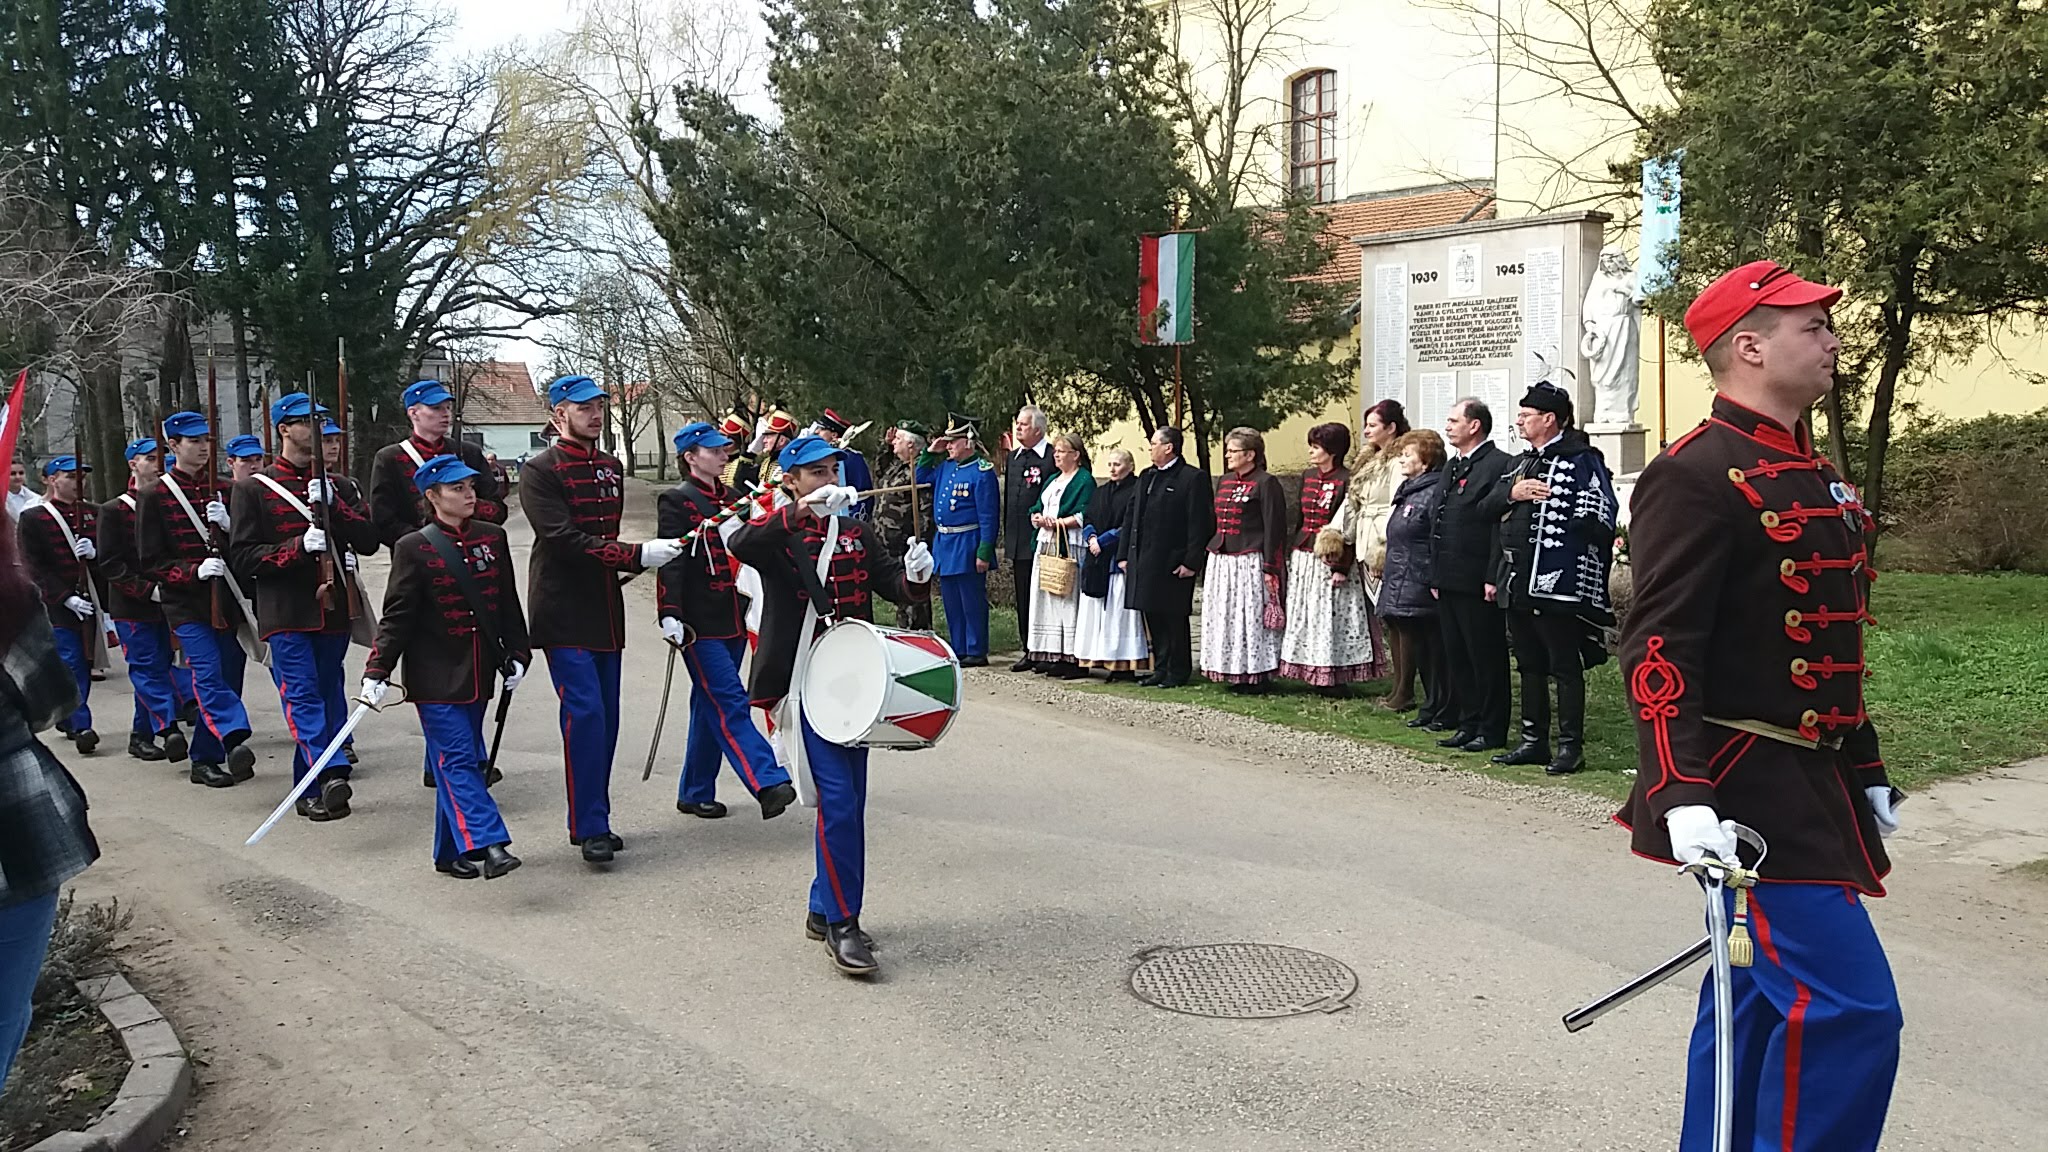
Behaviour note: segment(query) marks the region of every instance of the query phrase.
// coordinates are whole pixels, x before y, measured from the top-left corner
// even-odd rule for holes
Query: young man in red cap
[[[503,490],[478,445],[447,439],[454,426],[454,397],[440,381],[420,380],[404,389],[401,399],[412,431],[409,438],[380,449],[373,458],[370,479],[370,504],[381,542],[388,546],[425,523],[424,503],[412,484],[413,473],[427,460],[441,454],[454,454],[479,475],[475,479],[477,502],[475,519],[503,525],[507,514]]]
[[[1635,852],[1667,863],[1736,858],[1735,823],[1758,831],[1769,846],[1762,877],[1747,899],[1756,962],[1734,971],[1735,1147],[1842,1152],[1877,1148],[1898,1062],[1902,1018],[1890,969],[1861,899],[1881,895],[1889,863],[1881,838],[1897,829],[1896,805],[1863,697],[1870,517],[1830,463],[1816,455],[1803,414],[1833,386],[1838,345],[1828,314],[1841,293],[1763,260],[1727,272],[1698,296],[1684,318],[1718,389],[1710,418],[1647,466],[1632,496],[1631,548],[1636,593],[1619,654],[1637,717],[1640,753],[1633,795],[1616,819],[1632,830]],[[1715,1029],[1710,975],[1692,1039],[1681,1150],[1704,1152],[1713,1140]]]

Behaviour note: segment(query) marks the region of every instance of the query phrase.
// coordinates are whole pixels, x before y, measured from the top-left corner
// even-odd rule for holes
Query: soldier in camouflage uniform
[[[896,492],[876,497],[872,522],[890,555],[902,554],[912,536],[929,535],[933,521],[932,491],[927,487],[914,492]],[[927,446],[929,435],[927,427],[913,421],[899,421],[889,445],[893,453],[876,486],[885,489],[907,486],[913,482],[916,458]],[[897,623],[901,628],[930,631],[933,623],[930,601],[926,599],[896,605]],[[912,512],[912,496],[917,500],[915,518]]]

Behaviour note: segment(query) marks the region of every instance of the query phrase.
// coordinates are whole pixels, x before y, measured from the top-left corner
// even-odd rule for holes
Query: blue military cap
[[[124,459],[132,460],[139,456],[156,452],[159,448],[159,442],[153,437],[141,437],[129,442],[124,451]]]
[[[323,419],[321,432],[323,436],[341,435],[342,431],[341,427],[330,417]]]
[[[167,438],[196,438],[210,435],[210,427],[205,416],[197,412],[185,411],[172,414],[164,420],[163,431]]]
[[[464,463],[459,456],[452,454],[441,454],[427,460],[414,472],[413,481],[416,488],[421,494],[434,485],[456,482],[479,475],[478,471]]]
[[[243,434],[229,439],[222,450],[227,458],[240,458],[261,457],[264,453],[262,444],[255,435]]]
[[[734,441],[709,422],[694,422],[679,429],[672,439],[678,455],[693,449],[729,447]]]
[[[802,466],[833,459],[838,456],[839,450],[817,435],[806,435],[796,439],[782,449],[778,457],[779,466],[786,472]]]
[[[79,462],[76,456],[68,454],[54,456],[43,465],[42,474],[47,477],[59,472],[91,472],[92,468]]]
[[[418,381],[407,387],[402,394],[402,405],[407,408],[420,404],[434,406],[452,401],[454,397],[441,382],[429,379]]]
[[[290,420],[307,418],[317,413],[324,414],[328,412],[328,408],[316,405],[308,394],[301,392],[296,392],[282,396],[270,406],[270,417],[273,424],[280,423]]]
[[[570,375],[557,378],[548,385],[548,402],[551,407],[567,402],[583,402],[601,397],[606,394],[590,377],[581,375]]]

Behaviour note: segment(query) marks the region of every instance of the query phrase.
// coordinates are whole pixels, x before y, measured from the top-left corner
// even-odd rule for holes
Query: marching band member
[[[781,470],[778,460],[780,451],[797,435],[797,427],[792,415],[777,408],[762,418],[752,457],[735,471],[733,486],[744,488],[757,483],[771,490],[770,502],[763,505],[764,512],[772,503],[772,493],[780,488]]]
[[[139,760],[182,762],[188,757],[188,743],[179,726],[180,711],[191,698],[189,669],[172,668],[170,631],[164,619],[157,587],[141,573],[135,545],[135,515],[141,490],[156,483],[162,474],[163,454],[156,438],[144,437],[129,442],[124,452],[130,472],[128,490],[100,506],[97,545],[100,565],[109,587],[107,608],[125,656],[135,704],[128,753]]]
[[[768,820],[780,814],[798,798],[787,774],[751,720],[740,668],[746,642],[744,612],[736,586],[736,567],[726,548],[725,534],[715,527],[701,531],[685,555],[659,569],[659,621],[664,636],[681,649],[691,682],[690,723],[678,792],[677,811],[705,818],[725,817],[728,809],[715,798],[720,756],[731,763]],[[733,441],[708,423],[697,422],[680,429],[673,439],[685,480],[658,498],[658,531],[662,537],[682,537],[717,517],[733,496],[719,479]]]
[[[482,729],[485,710],[502,669],[505,692],[516,688],[532,658],[504,528],[473,517],[479,472],[454,454],[431,458],[413,472],[412,483],[427,506],[436,531],[414,530],[395,543],[376,644],[368,660],[359,700],[380,705],[402,658],[409,697],[418,713],[438,791],[433,857],[436,870],[459,879],[498,878],[522,863],[507,850],[511,838],[480,769],[487,755]]]
[[[934,565],[930,548],[915,540],[901,562],[875,545],[864,524],[843,515],[854,504],[854,489],[838,485],[838,453],[820,437],[802,437],[785,447],[778,458],[791,501],[736,531],[730,545],[735,555],[761,572],[766,605],[760,645],[752,670],[750,695],[756,707],[771,708],[802,686],[792,684],[797,656],[807,606],[816,606],[820,615],[872,620],[872,601],[877,597],[899,602],[927,596]],[[797,738],[817,792],[816,873],[810,891],[806,935],[825,942],[840,972],[866,977],[877,971],[871,941],[858,925],[864,886],[864,816],[868,750],[828,744],[803,720]],[[837,535],[823,580],[818,577],[818,562],[834,517]]]
[[[950,641],[963,667],[988,666],[988,609],[986,573],[995,562],[1001,499],[995,467],[979,450],[975,420],[953,414],[946,430],[933,441],[930,452],[920,456],[915,475],[918,483],[932,483],[934,506],[934,552]],[[935,453],[944,453],[945,459],[933,461]]]
[[[1649,464],[1631,498],[1635,596],[1618,653],[1636,716],[1640,769],[1619,822],[1632,829],[1635,854],[1672,863],[1737,859],[1736,822],[1757,831],[1769,847],[1763,875],[1747,894],[1755,963],[1733,968],[1734,1147],[1812,1152],[1878,1148],[1900,1057],[1902,1017],[1891,969],[1863,901],[1881,895],[1890,863],[1881,838],[1897,830],[1900,795],[1891,788],[1864,698],[1871,517],[1831,464],[1815,453],[1803,414],[1833,387],[1839,347],[1828,316],[1842,291],[1809,282],[1768,260],[1726,272],[1695,299],[1683,317],[1717,387],[1710,417]],[[1705,980],[1690,1048],[1681,1150],[1703,1152],[1714,1144],[1716,1040],[1714,977]]]
[[[83,755],[93,753],[100,740],[93,728],[89,697],[95,645],[103,643],[95,600],[99,577],[96,546],[98,506],[81,499],[82,473],[92,470],[70,454],[54,456],[44,464],[45,491],[41,502],[23,509],[18,525],[22,561],[40,595],[54,632],[57,653],[76,678],[79,704],[69,717],[55,725]]]
[[[229,439],[222,448],[229,463],[231,482],[238,483],[256,474],[263,466],[265,453],[261,442],[255,435],[242,434]]]
[[[631,545],[617,539],[623,506],[623,465],[596,446],[606,418],[606,393],[588,376],[572,375],[554,379],[547,391],[559,437],[554,445],[533,456],[522,470],[521,505],[536,534],[530,555],[528,588],[532,643],[543,650],[561,705],[569,834],[588,863],[608,863],[624,843],[610,829],[609,783],[618,734],[621,655],[626,636],[620,576],[662,566],[682,553],[678,539],[662,537]]]
[[[454,397],[439,380],[419,380],[405,389],[401,398],[412,432],[407,439],[380,449],[373,458],[370,481],[370,502],[380,541],[390,545],[425,522],[422,503],[411,481],[414,471],[430,458],[444,453],[456,455],[477,474],[477,519],[503,524],[507,514],[503,493],[478,446],[464,442],[447,440],[454,423]]]
[[[367,553],[376,549],[376,530],[368,518],[334,499],[328,482],[313,476],[318,422],[326,411],[303,392],[282,396],[269,408],[279,449],[272,465],[235,484],[232,493],[230,554],[237,570],[251,574],[259,634],[271,645],[271,673],[279,691],[283,717],[294,744],[293,780],[301,780],[334,738],[346,719],[345,704],[338,708],[351,627],[346,561],[334,558],[336,582],[322,602],[322,553]],[[295,803],[299,815],[318,823],[350,816],[351,765],[343,759],[324,769],[321,780]],[[321,528],[317,505],[328,504],[327,522],[334,536]]]
[[[190,746],[192,783],[225,788],[254,776],[254,753],[246,746],[251,724],[239,693],[246,658],[234,629],[239,610],[219,587],[230,575],[224,552],[230,521],[227,507],[212,490],[212,437],[207,418],[196,412],[179,412],[165,420],[164,431],[173,463],[157,484],[141,490],[135,516],[138,559],[144,576],[160,587],[164,614],[190,668],[199,717]],[[220,628],[213,625],[217,594],[223,602]]]

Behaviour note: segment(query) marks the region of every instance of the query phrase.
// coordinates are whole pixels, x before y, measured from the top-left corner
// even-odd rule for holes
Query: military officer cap
[[[956,413],[948,413],[948,427],[942,434],[942,438],[964,438],[978,442],[979,434],[978,425],[980,419]]]
[[[917,421],[911,420],[898,420],[894,426],[897,430],[907,432],[927,440],[931,439],[931,434],[927,426]]]
[[[428,459],[414,472],[413,481],[417,490],[423,493],[436,484],[454,483],[480,474],[456,455],[444,453]]]
[[[1808,281],[1773,261],[1763,260],[1742,265],[1722,275],[1698,295],[1685,312],[1684,323],[1700,351],[1705,350],[1759,305],[1792,308],[1815,303],[1830,307],[1842,297],[1842,290]]]
[[[771,412],[768,416],[765,432],[775,434],[794,436],[798,430],[795,420],[788,412],[778,409]]]
[[[726,437],[735,439],[746,434],[750,425],[743,416],[735,412],[727,415],[717,429]]]

